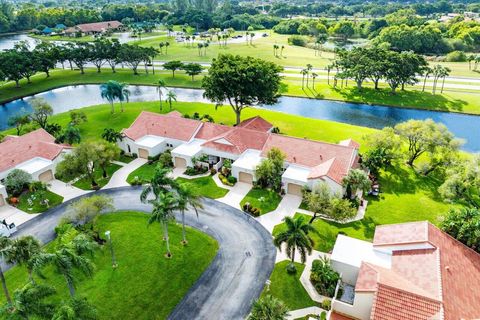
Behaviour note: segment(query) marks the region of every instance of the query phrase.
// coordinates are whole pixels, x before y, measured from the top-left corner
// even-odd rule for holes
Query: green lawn
[[[211,176],[196,178],[193,179],[177,178],[177,181],[182,184],[184,184],[190,188],[194,188],[198,194],[204,197],[215,199],[223,197],[227,194],[229,190],[219,187],[216,184]]]
[[[127,178],[127,182],[131,185],[133,181],[137,176],[140,181],[150,181],[150,180],[153,176],[158,163],[159,162],[148,162],[131,172]]]
[[[40,213],[45,211],[52,207],[54,207],[59,204],[63,203],[63,197],[57,194],[47,190],[44,195],[44,199],[48,199],[48,206],[41,203],[41,199],[39,196],[38,192],[34,192],[28,191],[25,192],[20,196],[19,201],[17,208],[25,212],[30,213]],[[30,206],[28,202],[28,198],[32,200],[32,205]]]
[[[97,307],[99,319],[165,319],[197,280],[213,259],[219,246],[216,241],[205,234],[190,228],[186,232],[189,242],[187,246],[181,245],[181,226],[174,224],[169,225],[169,231],[171,243],[172,259],[166,259],[163,254],[165,250],[165,244],[162,240],[161,228],[157,223],[148,227],[147,222],[148,216],[142,213],[132,212],[124,212],[99,216],[98,225],[102,235],[105,230],[110,230],[119,267],[115,269],[111,269],[111,259],[108,246],[99,249],[94,258],[96,269],[92,278],[78,277],[77,294],[89,298],[87,299]],[[52,284],[58,292],[56,300],[65,299],[68,295],[68,290],[64,278],[55,274],[48,267],[45,271],[46,280],[37,277],[36,282]],[[23,267],[15,267],[6,273],[7,284],[12,292],[27,282],[27,273]],[[5,300],[2,293],[1,302]]]
[[[94,173],[95,179],[97,183],[99,188],[101,188],[106,185],[109,181],[113,173],[120,169],[122,166],[113,163],[108,166],[106,170],[107,172],[107,176],[105,179],[103,176],[103,171],[99,168],[95,169]],[[85,177],[75,182],[73,185],[74,186],[83,190],[92,190],[91,181],[89,178]]]
[[[29,36],[40,40],[49,42],[50,41],[57,41],[78,42],[89,42],[94,41],[95,38],[92,36],[73,37],[58,35],[49,35],[51,36],[45,35],[40,35],[30,34]]]
[[[305,265],[299,263],[295,263],[297,270],[296,274],[291,274],[287,273],[286,268],[290,261],[283,261],[276,264],[270,278],[271,283],[270,290],[264,289],[262,296],[269,294],[279,299],[285,303],[289,310],[294,310],[318,305],[312,300],[303,286],[300,281],[300,277],[305,267]]]
[[[116,160],[124,163],[128,163],[127,164],[134,160],[134,158],[130,156],[128,156],[124,154],[125,155],[120,155],[120,157]]]
[[[252,188],[243,199],[240,204],[242,207],[248,201],[252,206],[260,209],[260,213],[261,215],[272,211],[276,209],[282,198],[279,194],[273,191],[259,188]]]
[[[380,183],[381,193],[379,198],[367,197],[368,203],[367,211],[364,220],[343,224],[336,223],[318,219],[313,223],[320,235],[312,234],[315,245],[315,249],[324,252],[332,250],[336,237],[340,233],[363,240],[372,240],[376,225],[428,220],[437,226],[441,221],[441,217],[451,208],[457,206],[443,202],[436,191],[441,183],[438,177],[426,177],[416,174],[412,169],[399,164],[394,168],[380,174]],[[284,224],[276,227],[272,233],[276,234],[285,228]],[[311,219],[308,215],[306,219]]]

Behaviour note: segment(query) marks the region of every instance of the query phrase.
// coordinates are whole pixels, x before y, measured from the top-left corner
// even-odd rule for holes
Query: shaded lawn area
[[[315,249],[324,252],[332,251],[338,233],[364,240],[372,240],[376,225],[399,223],[413,221],[422,221],[427,220],[436,225],[440,224],[442,216],[447,213],[450,209],[459,206],[443,202],[438,194],[437,190],[441,183],[440,177],[418,175],[412,169],[398,163],[395,167],[381,173],[379,181],[381,192],[379,197],[367,197],[368,205],[366,214],[363,220],[345,224],[341,224],[319,219],[315,220],[312,225],[318,230],[319,235],[313,234],[311,235],[315,243]],[[273,234],[276,234],[285,228],[284,224],[275,227]],[[310,216],[305,217],[309,220]]]
[[[252,188],[242,200],[240,204],[242,206],[248,202],[254,207],[259,208],[261,212],[260,213],[261,215],[275,210],[278,206],[282,198],[279,194],[273,191],[259,188]]]
[[[127,182],[130,184],[138,177],[139,180],[143,182],[149,182],[153,176],[155,172],[155,170],[158,164],[158,162],[147,162],[130,173],[127,178]]]
[[[127,163],[127,164],[133,161],[134,159],[133,157],[125,155],[124,153],[122,156],[121,154],[117,160],[118,161],[125,163]]]
[[[94,176],[99,188],[100,188],[106,185],[109,181],[113,173],[120,169],[122,166],[113,163],[108,166],[106,170],[107,172],[107,176],[105,179],[103,176],[103,172],[100,168],[96,168],[94,171]],[[75,182],[73,185],[74,186],[83,190],[92,190],[91,181],[88,177],[85,177]]]
[[[30,213],[40,213],[45,211],[52,207],[62,203],[63,201],[63,197],[48,190],[44,192],[43,198],[40,197],[38,192],[34,192],[28,191],[24,192],[19,198],[19,202],[17,208],[25,212]],[[48,206],[41,203],[43,199],[48,199]],[[30,206],[28,202],[28,198],[32,200],[32,205]]]
[[[98,218],[98,225],[101,235],[106,229],[111,231],[116,257],[119,265],[117,269],[112,269],[109,247],[105,246],[98,250],[93,260],[97,267],[92,278],[77,276],[77,294],[85,297],[98,309],[98,319],[166,319],[171,312],[212,261],[218,249],[218,244],[214,239],[194,229],[187,228],[188,246],[181,245],[181,226],[172,223],[169,227],[170,242],[173,255],[172,259],[164,258],[165,247],[160,226],[155,224],[148,227],[146,214],[135,212],[123,212],[103,215]],[[54,273],[51,268],[45,268],[46,280],[36,277],[36,281],[54,286],[58,292],[54,299],[59,301],[68,297],[68,291],[64,278]],[[28,282],[26,270],[22,267],[14,267],[6,273],[7,284],[11,292]],[[0,302],[4,303],[5,299],[2,294]]]
[[[279,299],[285,303],[289,310],[294,310],[318,305],[312,300],[303,286],[300,281],[300,277],[305,267],[305,265],[295,262],[297,270],[296,274],[289,274],[286,269],[286,268],[290,261],[283,261],[276,264],[270,277],[271,283],[269,291],[266,287],[262,293],[262,297],[269,294]]]
[[[224,188],[218,187],[211,176],[207,176],[199,178],[191,179],[186,179],[180,177],[176,179],[179,183],[184,184],[188,187],[193,189],[201,196],[213,199],[215,199],[223,197],[227,194],[229,190]]]

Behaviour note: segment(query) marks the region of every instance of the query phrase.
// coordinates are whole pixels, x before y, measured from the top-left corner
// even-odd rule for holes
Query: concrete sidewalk
[[[114,173],[107,184],[101,189],[107,189],[126,186],[130,186],[129,185],[126,180],[130,173],[131,173],[135,170],[148,162],[148,159],[138,158],[125,165]]]
[[[298,196],[286,194],[283,198],[279,204],[276,210],[260,216],[256,219],[271,233],[276,225],[282,223],[283,219],[287,216],[293,217],[298,210],[302,200],[302,198]]]
[[[67,201],[73,198],[75,198],[90,192],[92,192],[93,191],[88,191],[77,188],[72,185],[56,179],[55,179],[48,182],[50,186],[47,188],[51,191],[63,197],[65,199],[62,201]]]
[[[253,186],[250,184],[241,182],[237,182],[223,198],[216,199],[219,201],[229,205],[235,208],[240,209],[240,203],[247,194],[252,188]]]

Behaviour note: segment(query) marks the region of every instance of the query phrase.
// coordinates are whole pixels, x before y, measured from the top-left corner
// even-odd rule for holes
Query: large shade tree
[[[241,111],[247,107],[262,104],[272,104],[278,101],[282,68],[274,63],[251,57],[245,57],[227,54],[228,55],[219,55],[219,57],[213,60],[207,75],[203,79],[202,85],[205,90],[204,96],[214,102],[219,106],[225,103],[230,105],[236,116],[236,124],[241,123]]]

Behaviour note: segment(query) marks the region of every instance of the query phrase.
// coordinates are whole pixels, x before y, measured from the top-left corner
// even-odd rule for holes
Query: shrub
[[[212,176],[216,174],[217,172],[218,171],[214,168],[211,168],[210,171],[210,173]]]
[[[280,130],[279,127],[273,127],[271,131],[271,132],[276,134],[280,134]]]
[[[292,262],[293,263],[289,263],[286,268],[287,272],[287,273],[291,274],[295,274],[297,271],[297,269],[294,263]]]
[[[320,316],[320,320],[326,320],[327,318],[327,312],[323,311]]]
[[[163,165],[161,166],[166,168],[169,167],[173,167],[173,161],[170,150],[168,150],[160,155],[159,154],[158,160],[159,164]]]
[[[290,45],[297,46],[306,47],[307,45],[307,40],[305,37],[301,36],[292,36],[288,38],[288,42]]]
[[[235,177],[231,176],[230,175],[227,179],[229,183],[234,184],[238,181],[237,180]]]
[[[465,53],[462,51],[457,51],[459,50],[455,51],[454,51],[447,54],[445,60],[448,62],[463,62],[467,61],[467,57]]]
[[[324,299],[321,303],[321,308],[328,311],[331,309],[331,300],[327,299]]]
[[[113,203],[113,199],[107,196],[95,195],[90,197],[81,199],[69,205],[70,210],[64,218],[68,222],[75,226],[84,225],[91,222],[94,223],[96,218],[101,212],[110,211],[114,209]]]
[[[318,292],[322,295],[330,297],[334,296],[337,284],[340,279],[340,275],[331,267],[330,261],[327,257],[322,259],[318,259],[313,261],[311,271],[310,280]]]
[[[19,196],[29,185],[32,180],[32,176],[28,173],[22,170],[18,169],[14,169],[9,173],[5,179],[5,183],[4,184],[8,193],[14,196]]]
[[[143,183],[143,181],[137,176],[135,176],[131,182],[130,184],[133,185],[142,185]]]
[[[132,153],[132,157],[135,159],[139,157],[138,156],[137,153]]]

